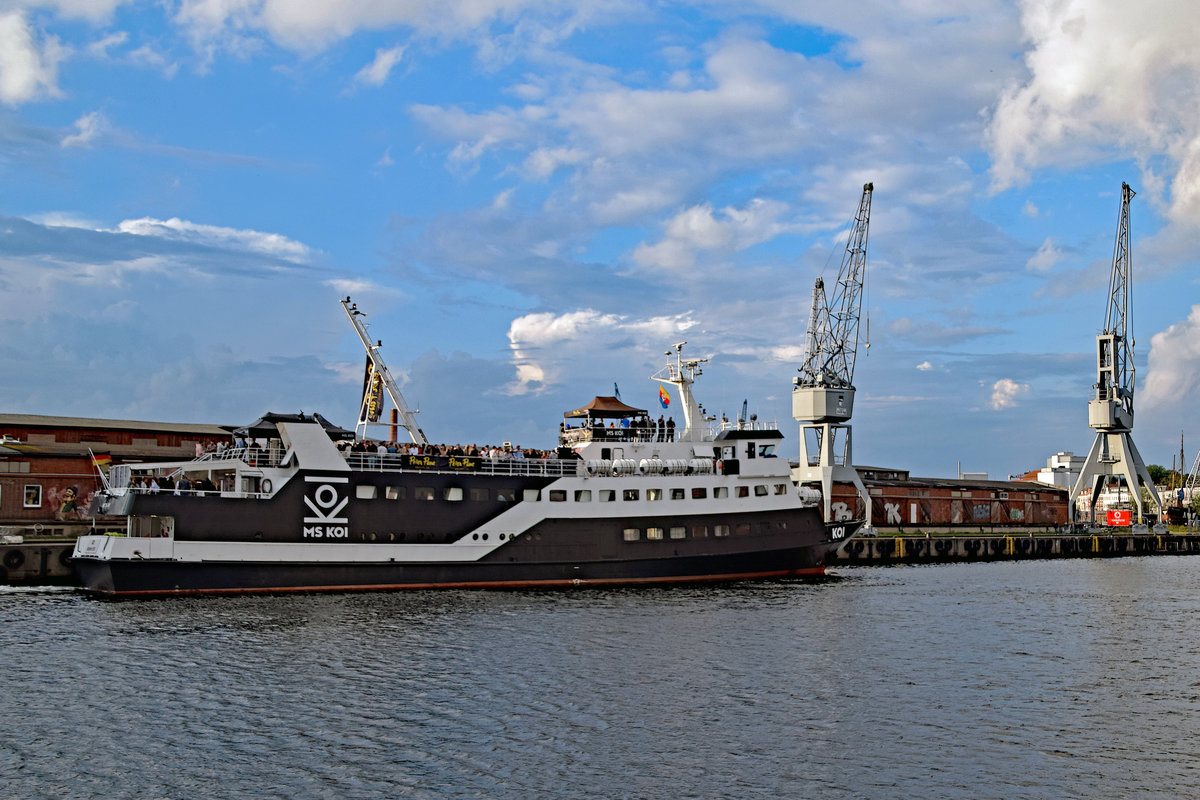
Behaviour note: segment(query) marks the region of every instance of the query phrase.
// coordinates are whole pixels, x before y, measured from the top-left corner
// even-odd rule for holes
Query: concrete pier
[[[70,563],[70,557],[74,548],[74,540],[64,541],[5,542],[0,544],[0,585],[74,584],[75,580]]]
[[[830,564],[880,564],[1010,560],[1053,558],[1079,558],[1174,554],[1200,554],[1200,534],[1137,535],[1116,532],[1112,533],[1034,533],[998,535],[882,536],[875,538],[855,538],[845,543],[830,559]]]

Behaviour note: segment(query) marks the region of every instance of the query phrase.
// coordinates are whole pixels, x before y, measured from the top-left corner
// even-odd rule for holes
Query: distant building
[[[1037,472],[1035,480],[1039,482],[1070,489],[1078,479],[1086,460],[1084,456],[1076,456],[1072,451],[1061,451],[1048,458],[1046,466]]]

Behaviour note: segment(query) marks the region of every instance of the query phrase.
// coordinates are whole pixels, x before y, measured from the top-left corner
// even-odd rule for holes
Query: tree
[[[1169,471],[1163,466],[1155,464],[1147,465],[1147,471],[1152,481],[1157,485],[1164,485]]]

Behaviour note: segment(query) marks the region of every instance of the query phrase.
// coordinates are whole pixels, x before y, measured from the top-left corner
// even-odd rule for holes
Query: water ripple
[[[0,795],[25,798],[405,798],[566,796],[603,798],[816,797],[1009,798],[1200,795],[1200,776],[1189,747],[1200,727],[1200,681],[1192,673],[1200,648],[1195,626],[1200,559],[1160,558],[843,569],[838,579],[817,584],[783,581],[709,587],[563,592],[428,592],[102,602],[60,590],[0,591],[0,660],[9,699],[0,746]]]

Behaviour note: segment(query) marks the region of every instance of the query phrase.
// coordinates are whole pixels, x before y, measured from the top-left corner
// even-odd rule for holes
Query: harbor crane
[[[403,427],[413,442],[417,444],[427,444],[428,440],[416,421],[416,412],[409,407],[379,352],[383,342],[372,343],[367,331],[367,325],[364,321],[365,315],[348,296],[339,302],[353,326],[366,352],[367,360],[367,373],[356,432],[361,428],[364,432],[367,425],[379,422],[382,405],[382,389],[387,392],[397,413],[399,426]]]
[[[867,525],[871,520],[870,496],[853,465],[851,426],[845,423],[851,418],[855,391],[853,380],[858,344],[862,293],[867,264],[867,243],[873,183],[866,183],[845,249],[832,297],[827,299],[822,278],[817,276],[814,286],[804,361],[793,381],[792,404],[793,418],[801,422],[800,459],[792,478],[799,483],[821,483],[824,517],[831,522],[831,495],[834,482],[853,483],[864,503]],[[855,517],[852,508],[846,518]]]
[[[1158,520],[1162,520],[1163,504],[1133,440],[1135,373],[1130,294],[1132,275],[1130,243],[1130,202],[1136,193],[1124,182],[1110,280],[1110,288],[1103,331],[1096,336],[1097,367],[1095,393],[1088,406],[1089,426],[1096,431],[1096,437],[1079,476],[1069,494],[1070,519],[1076,519],[1076,500],[1086,486],[1092,489],[1087,522],[1095,525],[1095,509],[1100,488],[1112,479],[1125,482],[1136,510],[1136,525],[1146,525],[1140,488],[1144,485],[1158,510]]]
[[[1195,527],[1197,521],[1196,517],[1195,502],[1197,485],[1200,481],[1200,450],[1198,450],[1190,471],[1185,479],[1182,494],[1186,501],[1185,517],[1189,531]]]

